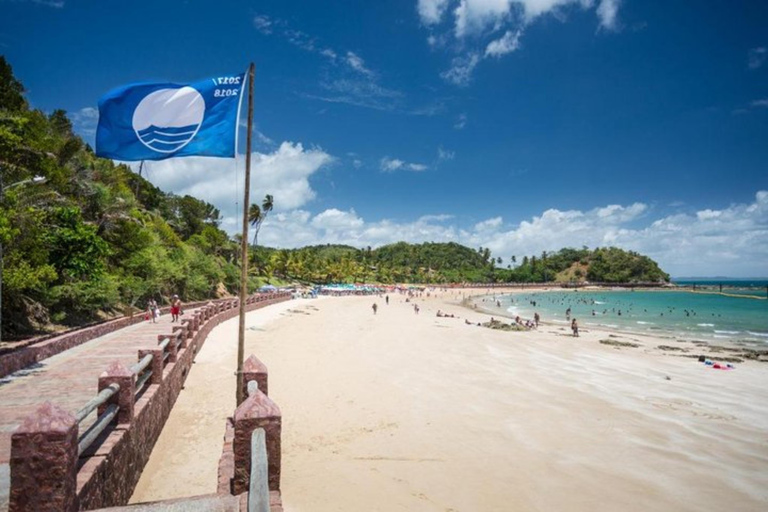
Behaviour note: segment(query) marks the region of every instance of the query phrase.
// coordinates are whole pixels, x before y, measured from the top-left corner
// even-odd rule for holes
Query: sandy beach
[[[464,324],[487,321],[490,316],[461,306],[461,292],[440,292],[405,303],[405,296],[391,295],[389,305],[380,297],[326,298],[294,301],[248,315],[247,354],[254,353],[269,367],[270,395],[283,411],[283,498],[286,511],[617,511],[765,510],[768,506],[768,404],[763,400],[768,364],[748,361],[729,371],[713,370],[694,359],[656,348],[670,342],[652,337],[583,330],[576,339],[563,327],[544,324],[537,331],[509,332]],[[134,502],[215,491],[215,467],[204,469],[220,453],[225,417],[231,413],[235,382],[230,369],[236,352],[236,322],[218,327],[203,348],[144,475],[157,486],[140,483]],[[639,347],[617,347],[599,343],[602,339],[633,343]],[[184,456],[172,441],[180,436],[190,453]],[[458,318],[437,318],[438,308]],[[164,465],[183,473],[168,475]],[[379,304],[376,316],[370,305]]]

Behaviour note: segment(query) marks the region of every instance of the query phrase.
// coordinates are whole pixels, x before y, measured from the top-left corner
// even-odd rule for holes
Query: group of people
[[[157,302],[154,298],[150,298],[147,304],[146,320],[157,323],[161,314],[160,308]],[[182,304],[177,294],[173,294],[171,301],[171,306],[170,311],[172,318],[171,322],[174,323],[179,321],[181,313],[183,315]]]

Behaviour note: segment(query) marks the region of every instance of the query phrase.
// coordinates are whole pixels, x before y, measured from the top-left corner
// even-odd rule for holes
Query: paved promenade
[[[145,321],[94,339],[81,345],[39,362],[35,366],[21,370],[0,379],[0,511],[6,510],[9,485],[9,467],[11,436],[20,423],[42,403],[49,401],[75,414],[89,400],[95,396],[98,390],[98,378],[111,362],[117,360],[127,366],[137,363],[138,349],[151,348],[157,346],[157,334],[172,334],[171,314],[165,314],[155,323]],[[96,420],[93,412],[81,425],[81,432]],[[191,318],[196,309],[187,309],[181,319]]]

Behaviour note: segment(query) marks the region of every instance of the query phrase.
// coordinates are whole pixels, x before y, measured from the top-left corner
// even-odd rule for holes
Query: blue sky
[[[261,242],[282,248],[325,242],[376,246],[395,241],[457,241],[473,247],[485,246],[504,259],[569,246],[615,245],[649,254],[674,275],[768,276],[768,3],[755,1],[643,2],[636,0],[404,0],[380,2],[334,1],[111,2],[55,0],[0,0],[0,49],[26,87],[31,105],[42,110],[67,109],[84,139],[93,141],[99,97],[116,86],[147,80],[189,82],[244,70],[250,61],[256,62],[256,136],[252,197],[274,194],[277,209],[262,230]],[[234,234],[238,230],[237,205],[242,174],[230,160],[187,158],[147,164],[148,178],[164,190],[195,195],[214,203],[224,213],[223,227]]]

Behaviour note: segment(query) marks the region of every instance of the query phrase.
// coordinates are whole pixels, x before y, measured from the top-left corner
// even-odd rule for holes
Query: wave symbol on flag
[[[161,89],[148,94],[137,106],[134,112],[132,122],[133,128],[140,141],[146,146],[154,151],[165,153],[171,153],[179,150],[191,141],[199,129],[204,117],[205,109],[205,101],[198,91],[191,87],[186,86],[176,89]]]

